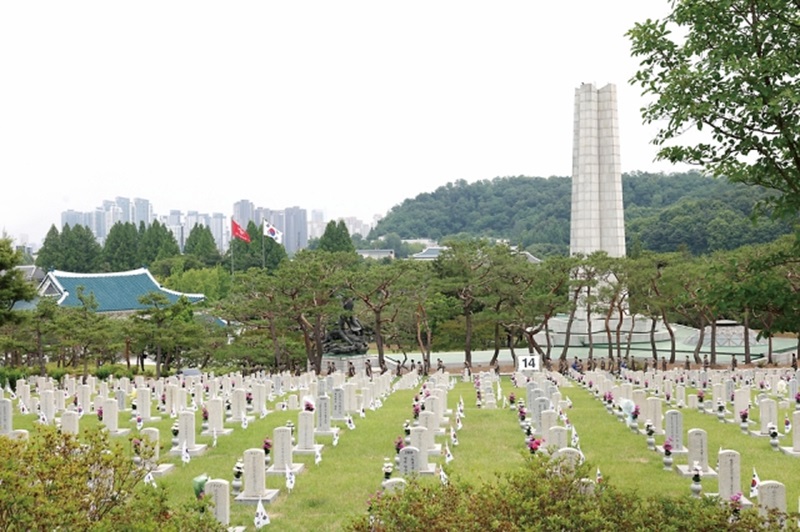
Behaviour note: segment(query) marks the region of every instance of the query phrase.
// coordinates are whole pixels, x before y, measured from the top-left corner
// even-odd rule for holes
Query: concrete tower
[[[626,255],[621,176],[620,149],[617,112],[616,87],[611,83],[598,90],[592,84],[585,83],[575,90],[572,189],[570,237],[570,254],[588,254],[601,250],[606,251],[610,257],[621,257]]]

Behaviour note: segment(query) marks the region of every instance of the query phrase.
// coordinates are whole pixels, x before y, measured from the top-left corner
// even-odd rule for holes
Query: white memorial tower
[[[598,90],[593,84],[585,83],[575,89],[572,187],[570,241],[570,254],[590,254],[596,251],[606,251],[610,257],[622,257],[626,254],[621,175],[620,150],[617,110],[616,87],[611,83]]]

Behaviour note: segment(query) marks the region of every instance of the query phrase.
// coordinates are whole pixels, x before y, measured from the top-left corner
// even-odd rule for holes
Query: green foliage
[[[485,237],[508,240],[540,258],[568,254],[570,213],[571,179],[565,178],[504,177],[469,184],[462,180],[439,188],[432,193],[421,194],[393,208],[368,236],[374,247],[394,248],[397,257],[407,256],[408,251],[399,244],[400,239],[421,238],[461,240]],[[720,249],[732,249],[747,243],[763,242],[792,231],[789,223],[765,222],[753,226],[751,220],[756,204],[773,194],[760,187],[750,187],[704,176],[697,172],[666,174],[636,172],[622,176],[627,238],[630,247],[634,241],[646,250],[673,251],[683,244],[699,255]]]
[[[19,316],[11,310],[16,301],[31,301],[35,295],[34,286],[25,279],[22,271],[16,268],[22,261],[21,252],[13,250],[12,241],[8,238],[0,238],[0,326],[8,322],[17,320]]]
[[[110,229],[104,243],[102,256],[104,265],[103,269],[110,272],[125,271],[135,269],[141,266],[138,255],[138,239],[139,235],[135,225],[130,222],[123,223],[117,222]]]
[[[467,531],[506,530],[726,530],[731,528],[747,530],[779,527],[779,518],[763,519],[756,510],[741,511],[735,524],[731,524],[732,508],[711,497],[697,499],[688,497],[643,496],[623,491],[608,483],[595,484],[590,467],[586,464],[573,468],[563,462],[549,460],[547,456],[540,453],[527,459],[523,467],[494,481],[476,485],[452,481],[446,485],[411,482],[404,490],[372,496],[368,505],[368,515],[359,516],[349,523],[348,531],[454,530]]]
[[[222,258],[209,227],[195,224],[186,240],[184,248],[184,254],[194,256],[204,265],[208,267],[216,266],[221,263]]]
[[[321,251],[332,252],[355,252],[355,247],[350,237],[349,232],[343,220],[336,221],[329,221],[323,234],[320,238],[318,244],[317,249]]]
[[[80,439],[48,426],[38,426],[27,441],[0,437],[0,482],[4,488],[0,492],[0,529],[9,530],[221,530],[210,512],[203,512],[184,506],[170,506],[165,492],[143,485],[143,472],[133,462],[121,443],[111,443],[107,434],[96,429],[85,431]]]
[[[630,81],[652,99],[642,110],[643,122],[657,124],[659,128],[652,142],[660,147],[658,157],[668,161],[701,165],[709,174],[749,185],[759,185],[779,193],[761,199],[778,214],[794,219],[800,207],[800,91],[796,43],[800,35],[797,3],[787,0],[756,1],[732,0],[720,4],[698,0],[671,2],[671,12],[662,19],[637,23],[628,33],[632,46],[632,55],[641,59],[639,70]],[[693,132],[692,138],[681,138],[685,132]]]

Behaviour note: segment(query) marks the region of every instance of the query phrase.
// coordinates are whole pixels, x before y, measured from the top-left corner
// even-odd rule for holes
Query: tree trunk
[[[711,322],[710,355],[710,364],[712,368],[716,366],[716,339],[717,325],[716,316],[712,316]]]
[[[698,340],[693,352],[694,360],[696,364],[702,364],[700,353],[704,341],[705,329],[705,321],[701,315],[699,321],[699,329]]]
[[[382,324],[381,310],[375,310],[374,312],[375,322],[374,331],[377,353],[378,351],[378,357],[379,367],[383,368],[385,363],[384,356],[384,344],[383,340],[381,322]]]
[[[572,303],[565,333],[565,337],[564,346],[560,356],[560,360],[567,360],[567,356],[568,350],[570,344],[571,336],[571,330],[574,320],[577,309],[577,302],[580,291],[580,288],[577,288],[574,293]]]
[[[749,333],[750,333],[749,320],[749,310],[745,309],[743,316],[744,340],[744,364],[751,364],[751,349]]]
[[[497,322],[495,322],[494,327],[494,351],[489,364],[491,368],[495,364],[496,364],[499,356],[500,346],[500,324]]]
[[[657,360],[657,348],[655,338],[655,334],[657,323],[657,317],[651,317],[651,324],[649,333],[649,337],[651,349],[651,353],[652,357]]]
[[[472,330],[473,326],[472,319],[472,313],[467,307],[465,310],[465,362],[472,366],[472,354],[471,350]]]

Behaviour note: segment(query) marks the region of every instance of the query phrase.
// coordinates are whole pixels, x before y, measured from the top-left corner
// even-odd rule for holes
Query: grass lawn
[[[324,444],[321,464],[315,465],[313,455],[296,455],[293,461],[305,463],[305,470],[297,477],[294,490],[288,494],[283,476],[267,476],[267,488],[281,490],[278,500],[266,506],[274,530],[340,530],[351,517],[366,511],[366,500],[380,488],[384,458],[395,458],[394,439],[403,433],[403,422],[413,416],[411,406],[416,390],[399,390],[384,400],[382,409],[367,411],[365,419],[354,415],[356,429],[351,431],[342,422],[339,443],[334,448],[331,437],[317,437],[317,443]],[[573,407],[566,413],[580,435],[580,446],[592,468],[599,467],[605,482],[643,494],[689,495],[690,479],[663,470],[661,455],[647,449],[645,436],[635,434],[606,409],[587,389],[576,386],[561,388],[562,396],[571,400]],[[459,379],[448,395],[448,408],[455,410],[460,397],[464,398],[465,412],[462,429],[458,434],[459,446],[450,448],[455,459],[444,467],[453,482],[482,483],[519,467],[525,459],[524,437],[513,409],[478,409],[474,386]],[[266,418],[253,420],[245,431],[239,424],[225,426],[234,429],[230,436],[219,436],[217,446],[211,448],[211,437],[197,436],[197,442],[209,445],[204,455],[193,458],[188,465],[181,464],[180,457],[169,455],[172,419],[162,414],[162,420],[146,425],[159,428],[161,436],[161,462],[175,463],[174,470],[156,481],[167,488],[173,502],[187,501],[193,497],[192,478],[202,474],[231,481],[235,462],[247,448],[260,448],[265,436],[272,438],[274,429],[290,420],[297,424],[297,411],[273,411]],[[778,480],[786,485],[789,510],[796,510],[795,502],[800,496],[800,484],[795,480],[800,472],[800,460],[771,450],[768,439],[743,435],[737,423],[719,423],[715,413],[705,414],[684,408],[683,429],[702,428],[708,432],[709,465],[715,467],[719,447],[737,450],[742,456],[742,491],[747,497],[754,465],[761,480]],[[252,527],[256,507],[231,502],[231,525]],[[33,430],[37,416],[14,414],[14,428]],[[703,478],[704,492],[717,492],[717,479]],[[96,415],[86,415],[81,421],[81,429],[99,424]],[[131,435],[136,435],[135,423],[124,419],[122,414],[120,428],[132,428]],[[505,396],[514,388],[505,376],[500,382]],[[421,477],[420,482],[439,482],[438,477]],[[782,437],[781,445],[791,446],[791,436]],[[432,462],[444,464],[444,456],[429,458]],[[675,465],[685,463],[686,458],[675,455]],[[524,387],[515,390],[517,397],[524,397]],[[438,437],[436,442],[444,444],[450,437]],[[663,444],[663,436],[657,437],[656,444]],[[199,433],[201,418],[198,411],[197,425]],[[779,410],[779,420],[783,420],[785,412]]]

